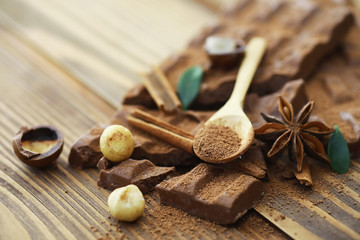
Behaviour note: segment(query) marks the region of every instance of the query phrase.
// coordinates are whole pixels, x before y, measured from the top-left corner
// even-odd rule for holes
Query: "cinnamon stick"
[[[184,134],[185,132],[175,126],[169,124],[161,120],[151,116],[146,116],[148,122],[142,119],[136,118],[136,114],[133,116],[127,116],[128,123],[149,133],[150,134],[155,136],[189,153],[194,155],[193,148],[193,137],[191,134],[191,139],[185,136],[181,136],[184,135],[190,135],[189,133]],[[139,112],[141,113],[140,109],[137,116],[139,116]],[[181,132],[182,135],[178,134]],[[167,130],[166,128],[170,126]]]
[[[181,103],[176,94],[174,90],[169,83],[168,79],[166,77],[159,67],[154,66],[152,72],[146,75],[141,75],[144,84],[146,88],[157,105],[160,110],[169,113],[174,112],[178,109],[181,109]]]
[[[299,172],[297,171],[296,167],[293,168],[293,172],[295,176],[300,182],[300,184],[304,184],[306,186],[312,186],[313,184],[311,175],[310,170],[309,164],[308,163],[308,159],[305,157],[304,156],[302,170],[303,171]]]
[[[194,135],[191,134],[183,130],[178,127],[163,121],[162,120],[151,115],[139,109],[136,109],[132,114],[132,116],[139,118],[156,125],[158,126],[166,129],[181,136],[185,137],[192,140],[194,139]]]

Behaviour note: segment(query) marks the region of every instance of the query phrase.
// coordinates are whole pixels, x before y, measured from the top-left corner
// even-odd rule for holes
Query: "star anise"
[[[294,117],[293,108],[291,104],[282,97],[280,95],[279,100],[279,110],[282,116],[282,120],[264,113],[260,113],[267,123],[255,130],[255,137],[261,140],[275,140],[270,150],[267,154],[269,158],[279,153],[288,146],[290,147],[289,154],[292,161],[296,164],[296,168],[298,172],[302,171],[304,155],[304,151],[310,156],[316,158],[325,160],[329,162],[329,159],[325,151],[323,146],[318,137],[330,134],[334,131],[321,122],[316,121],[308,122],[311,112],[314,106],[314,101],[308,102],[299,112],[295,118]]]

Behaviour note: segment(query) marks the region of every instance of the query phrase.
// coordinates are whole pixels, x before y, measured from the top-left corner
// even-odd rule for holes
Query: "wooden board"
[[[156,192],[146,197],[147,203],[145,214],[140,220],[132,224],[118,223],[109,217],[106,202],[109,192],[96,187],[98,170],[92,169],[80,171],[69,168],[67,159],[72,143],[95,123],[106,122],[120,104],[121,98],[128,89],[140,82],[135,72],[146,71],[149,65],[159,63],[172,52],[181,49],[201,26],[215,20],[214,10],[230,3],[221,3],[211,0],[211,11],[196,1],[156,1],[152,0],[130,1],[107,0],[92,4],[84,0],[68,1],[51,1],[1,0],[0,5],[0,88],[2,93],[0,99],[0,239],[97,239],[109,235],[109,239],[158,239],[163,235],[150,231],[162,225],[153,215],[160,207]],[[326,175],[325,183],[340,181],[339,185],[318,189],[302,198],[277,198],[260,204],[240,221],[233,226],[227,227],[212,225],[185,215],[181,220],[194,223],[194,229],[185,229],[177,225],[169,238],[188,239],[195,235],[202,239],[286,239],[290,237],[298,239],[359,239],[360,221],[360,186],[360,163],[356,159],[345,179],[336,175]],[[35,126],[40,124],[51,124],[58,127],[65,135],[65,146],[56,169],[37,170],[26,166],[17,159],[12,151],[11,140],[21,125]],[[259,231],[260,226],[265,230]]]

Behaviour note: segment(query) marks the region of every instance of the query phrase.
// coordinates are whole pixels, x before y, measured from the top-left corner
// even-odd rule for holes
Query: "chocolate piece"
[[[254,36],[265,37],[269,42],[267,53],[250,87],[250,91],[263,95],[276,91],[289,81],[295,79],[308,77],[313,71],[323,57],[334,49],[343,39],[354,22],[354,18],[348,9],[337,5],[327,4],[305,0],[296,2],[280,0],[264,2],[246,0],[246,4],[242,3],[243,8],[237,8],[228,18],[224,18],[217,26],[208,28],[192,42],[187,49],[180,54],[177,59],[172,58],[162,65],[162,69],[175,90],[180,75],[189,67],[198,64],[207,66],[210,62],[203,48],[204,41],[209,35],[220,34],[235,38],[242,38],[247,41]],[[193,109],[215,109],[223,105],[230,96],[234,83],[239,64],[229,69],[212,68],[205,72],[199,95],[191,107]],[[144,91],[139,91],[143,94],[138,94],[137,104],[146,105],[148,100]],[[136,96],[132,95],[132,101],[136,100]],[[124,102],[129,103],[128,98]]]
[[[116,165],[117,164],[119,163],[117,162],[113,162],[109,160],[103,156],[98,162],[97,165],[97,167],[99,170],[108,169]]]
[[[267,169],[264,156],[262,150],[258,145],[254,144],[242,155],[240,156],[241,157],[224,165],[233,169],[240,170],[248,174],[261,179],[265,178]]]
[[[82,169],[83,168],[96,167],[97,164],[100,158],[103,156],[100,150],[99,141],[100,137],[102,133],[106,127],[106,125],[98,124],[92,128],[88,133],[86,133],[77,140],[72,147],[70,151],[69,158],[69,163],[71,167]]]
[[[126,95],[125,95],[122,103],[125,105],[141,105],[149,109],[153,109],[156,108],[156,104],[147,90],[144,86],[145,85],[138,85],[126,93]]]
[[[322,65],[318,71],[305,85],[307,94],[309,98],[315,101],[316,105],[313,112],[313,116],[311,120],[319,120],[331,127],[338,125],[340,130],[348,143],[351,157],[360,157],[360,97],[360,47],[358,43],[360,38],[360,32],[359,28],[353,28],[342,47],[337,50],[333,55],[329,56],[328,60]]]
[[[55,162],[61,153],[63,148],[64,142],[62,135],[59,130],[52,126],[39,126],[33,128],[21,127],[12,142],[14,152],[21,161],[26,164],[33,167],[46,167],[50,166],[55,163]]]
[[[275,116],[280,117],[277,104],[278,100],[278,96],[282,96],[290,102],[293,106],[295,112],[299,111],[303,105],[307,102],[307,96],[305,90],[305,84],[303,80],[299,79],[287,83],[278,91],[272,94],[260,97],[254,93],[248,94],[246,98],[245,97],[244,110],[251,121],[253,125],[254,129],[259,128],[265,122],[260,113],[262,112],[270,114]]]
[[[231,224],[235,222],[250,209],[257,200],[259,200],[263,192],[263,187],[260,181],[253,177],[236,171],[201,163],[189,172],[183,175],[172,178],[161,183],[156,186],[156,190],[159,192],[161,203],[173,206],[181,209],[195,216],[221,224]]]
[[[147,160],[133,160],[129,159],[124,161],[113,167],[107,170],[104,169],[100,171],[99,175],[98,186],[113,190],[117,188],[132,184],[136,185],[141,190],[143,194],[153,190],[156,185],[165,179],[168,175],[172,173],[175,169],[174,167],[158,167],[153,164]]]

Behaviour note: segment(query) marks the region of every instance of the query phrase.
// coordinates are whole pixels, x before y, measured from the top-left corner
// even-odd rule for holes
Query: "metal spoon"
[[[259,37],[250,39],[245,51],[245,56],[238,73],[233,91],[229,99],[222,108],[217,111],[211,118],[206,121],[202,128],[206,127],[211,124],[220,125],[227,127],[237,133],[241,141],[240,147],[233,153],[231,155],[225,156],[219,159],[218,156],[211,156],[202,154],[202,152],[197,149],[193,149],[196,155],[201,159],[207,162],[214,163],[223,163],[231,161],[237,158],[249,148],[254,138],[254,132],[252,124],[242,109],[246,93],[258,66],[266,49],[266,40]],[[194,143],[198,140],[197,135],[195,135]],[[207,139],[203,140],[206,144]]]

